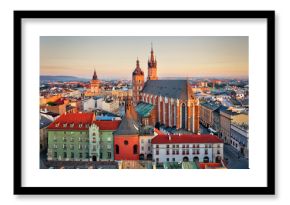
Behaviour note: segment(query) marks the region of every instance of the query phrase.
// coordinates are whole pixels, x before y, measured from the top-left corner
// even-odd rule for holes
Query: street
[[[248,169],[249,167],[248,159],[243,157],[240,153],[231,146],[227,144],[224,144],[224,158],[227,162],[227,165],[229,169]]]

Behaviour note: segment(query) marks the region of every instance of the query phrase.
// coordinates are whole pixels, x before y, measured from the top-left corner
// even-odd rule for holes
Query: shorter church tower
[[[140,101],[140,93],[143,88],[144,84],[144,73],[141,69],[140,67],[138,58],[137,57],[136,66],[136,67],[132,74],[132,89],[133,99],[133,103],[136,104]]]
[[[151,44],[151,54],[149,59],[148,60],[148,75],[147,80],[158,80],[157,73],[157,64],[156,55],[154,58],[154,54],[153,47]]]
[[[90,87],[91,85],[90,91],[92,94],[94,96],[99,94],[99,87],[100,81],[98,79],[96,72],[96,70],[94,70],[94,72],[92,80],[90,82]]]

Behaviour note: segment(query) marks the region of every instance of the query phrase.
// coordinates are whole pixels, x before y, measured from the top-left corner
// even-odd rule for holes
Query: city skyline
[[[147,63],[150,53],[152,42],[154,53],[157,58],[157,70],[159,78],[172,77],[237,77],[248,78],[248,36],[214,37],[189,37],[151,36],[97,37],[89,37],[85,36],[79,37],[57,36],[42,36],[40,39],[40,75],[57,75],[74,76],[84,78],[90,78],[95,68],[100,79],[130,79],[133,71],[136,66],[136,60],[139,59],[141,68],[147,77]]]

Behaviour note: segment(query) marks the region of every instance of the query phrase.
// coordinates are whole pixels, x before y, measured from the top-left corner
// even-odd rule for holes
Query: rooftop
[[[93,121],[94,119],[94,113],[66,113],[64,114],[63,114],[48,127],[48,129],[53,130],[87,130]]]
[[[117,130],[121,122],[120,120],[109,121],[97,120],[92,123],[96,124],[98,126],[100,130],[108,130],[112,131]]]
[[[142,102],[138,103],[138,104],[135,109],[139,116],[144,117],[148,117],[153,109],[154,106],[151,104],[143,102]]]
[[[187,80],[147,80],[142,91],[143,93],[147,93],[159,96],[164,96],[183,100],[194,99],[194,95],[192,89]]]
[[[153,138],[152,140],[152,144],[171,144],[190,143],[223,143],[223,141],[216,136],[215,135],[205,134],[197,135],[199,134],[185,134],[181,135],[159,135]]]

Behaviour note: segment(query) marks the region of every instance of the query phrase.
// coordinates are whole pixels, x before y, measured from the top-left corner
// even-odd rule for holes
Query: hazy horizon
[[[136,59],[139,59],[141,68],[147,78],[147,63],[151,48],[151,41],[153,44],[154,53],[157,58],[157,70],[159,78],[182,77],[194,78],[197,77],[248,78],[248,36],[197,37],[181,36],[176,37],[164,36],[133,36],[115,37],[111,36],[103,37],[75,36],[77,37],[59,36],[42,36],[40,39],[40,74],[54,76],[71,76],[90,79],[95,68],[99,79],[131,79],[132,73],[136,66]]]

